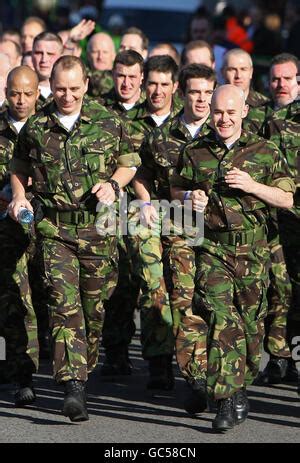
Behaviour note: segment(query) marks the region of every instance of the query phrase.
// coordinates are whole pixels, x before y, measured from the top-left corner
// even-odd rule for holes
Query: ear
[[[244,106],[242,110],[242,119],[246,117],[247,117],[249,109],[249,105],[248,104],[244,104]]]
[[[88,90],[89,80],[88,76],[85,83],[85,88],[84,92],[86,93]]]
[[[176,90],[177,92],[178,86],[178,81],[174,83],[173,86],[172,94],[175,94]]]

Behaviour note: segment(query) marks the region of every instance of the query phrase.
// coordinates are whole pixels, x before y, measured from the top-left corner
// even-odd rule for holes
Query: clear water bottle
[[[34,215],[33,212],[32,212],[26,208],[22,207],[20,207],[19,210],[17,218],[18,218],[18,222],[23,225],[32,223],[34,219]]]
[[[12,191],[10,183],[7,183],[3,188],[0,193],[2,198],[5,200],[9,203],[11,202],[12,198]],[[8,214],[8,213],[7,209],[0,213],[0,220],[2,220],[6,218]]]

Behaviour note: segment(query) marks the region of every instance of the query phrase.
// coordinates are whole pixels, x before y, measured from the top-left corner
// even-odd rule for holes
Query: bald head
[[[19,66],[10,71],[7,79],[6,96],[8,102],[10,115],[17,121],[24,121],[35,112],[35,105],[39,95],[38,85],[39,83],[37,74],[29,66]]]
[[[253,65],[251,57],[248,53],[243,50],[239,49],[234,49],[229,51],[225,54],[222,69],[223,76],[226,82],[236,86],[244,90],[246,98],[247,98],[250,89],[253,72]]]
[[[26,65],[22,65],[15,68],[10,71],[7,78],[7,88],[10,88],[15,82],[16,81],[27,81],[31,85],[33,89],[37,89],[38,87],[39,81],[36,72]]]
[[[239,105],[242,106],[245,104],[245,95],[242,89],[239,88],[231,84],[225,84],[216,88],[213,95],[212,100],[212,105],[214,101],[215,100],[223,96],[229,99],[239,100]]]
[[[98,33],[93,35],[90,39],[88,43],[87,50],[87,55],[89,63],[92,69],[97,70],[111,70],[113,66],[113,62],[115,58],[115,47],[112,38],[108,34],[104,33]]]
[[[230,144],[237,140],[241,136],[242,122],[243,118],[247,115],[248,108],[245,104],[245,96],[243,90],[231,84],[227,84],[219,87],[214,92],[211,103],[211,116],[213,125],[218,137],[226,144]]]

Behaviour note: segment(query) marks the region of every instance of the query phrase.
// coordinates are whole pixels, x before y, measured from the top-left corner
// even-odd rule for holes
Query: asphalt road
[[[175,391],[165,396],[153,397],[146,392],[147,372],[147,365],[141,358],[138,338],[136,337],[131,348],[131,356],[134,366],[133,375],[113,382],[104,381],[101,377],[98,369],[91,375],[88,387],[88,406],[90,421],[74,424],[61,414],[63,399],[63,390],[55,385],[51,377],[51,369],[47,363],[42,363],[39,373],[35,376],[35,385],[38,399],[33,406],[21,409],[14,408],[12,389],[0,390],[0,443],[104,443],[109,444],[142,443],[152,443],[157,445],[164,443],[183,446],[204,443],[300,443],[300,398],[296,392],[296,386],[292,384],[282,384],[272,387],[249,387],[249,394],[251,410],[247,421],[225,434],[216,434],[212,431],[211,423],[215,415],[214,411],[202,414],[194,418],[187,415],[182,406],[186,383],[179,377],[175,364],[176,378]],[[267,361],[265,356],[262,366]]]

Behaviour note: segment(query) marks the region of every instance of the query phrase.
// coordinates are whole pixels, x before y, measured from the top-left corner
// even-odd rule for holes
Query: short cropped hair
[[[195,63],[184,66],[179,73],[179,87],[184,95],[186,90],[188,80],[194,78],[202,78],[206,80],[214,82],[214,88],[217,83],[217,79],[215,71],[211,68],[203,64],[198,64]]]
[[[60,67],[64,70],[68,70],[77,67],[75,66],[80,66],[81,70],[82,70],[83,78],[84,82],[86,82],[87,78],[88,77],[86,68],[82,60],[79,58],[72,55],[64,55],[59,58],[54,64],[52,70],[50,78],[50,82],[51,80],[52,82],[55,77],[55,73],[58,67]]]
[[[186,64],[186,58],[187,52],[193,50],[197,49],[206,48],[209,50],[210,58],[214,64],[215,60],[213,49],[211,45],[207,42],[203,40],[196,40],[188,43],[184,48],[182,52],[181,59],[182,66]]]
[[[130,34],[134,34],[139,36],[142,40],[142,46],[143,50],[148,50],[149,44],[149,40],[142,30],[136,27],[130,27],[123,32],[122,37],[125,35]]]
[[[276,55],[271,61],[270,65],[271,69],[274,65],[280,64],[283,64],[289,62],[293,62],[297,68],[298,70],[299,62],[298,58],[295,55],[288,53],[283,53]]]
[[[37,42],[40,41],[52,41],[57,43],[61,49],[61,53],[63,50],[63,43],[59,35],[56,34],[48,31],[43,31],[45,32],[42,32],[35,37],[33,43],[33,48],[34,48]]]
[[[171,73],[171,77],[174,84],[178,79],[178,67],[176,63],[173,58],[168,55],[157,55],[149,58],[145,64],[144,69],[144,82],[146,82],[149,74],[152,71],[164,73]]]
[[[132,66],[136,64],[138,64],[140,68],[141,72],[143,72],[144,66],[144,61],[142,56],[137,52],[133,50],[126,50],[119,52],[116,56],[113,65],[114,70],[117,64],[121,64],[125,66]]]

